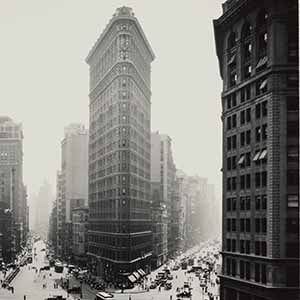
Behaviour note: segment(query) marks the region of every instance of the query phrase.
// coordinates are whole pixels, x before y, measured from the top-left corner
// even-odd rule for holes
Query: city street
[[[59,287],[54,289],[54,279],[60,279],[62,274],[58,274],[53,271],[41,271],[39,274],[39,269],[44,266],[48,264],[46,257],[45,251],[41,251],[45,246],[44,242],[40,240],[34,244],[33,250],[36,246],[36,257],[33,256],[33,263],[23,267],[21,267],[21,271],[19,273],[9,286],[14,286],[14,293],[3,288],[0,288],[0,300],[9,300],[13,299],[18,300],[23,300],[26,294],[26,300],[43,300],[50,296],[55,295],[62,295],[66,298],[67,293]],[[46,284],[46,288],[43,288],[43,284]],[[71,296],[67,299],[73,299]],[[38,270],[36,273],[36,269]]]

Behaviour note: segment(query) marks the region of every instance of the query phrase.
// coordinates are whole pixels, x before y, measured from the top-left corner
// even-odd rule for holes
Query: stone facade
[[[127,275],[141,267],[146,271],[150,268],[151,244],[150,145],[151,97],[150,66],[154,58],[153,52],[138,21],[130,8],[120,7],[116,12],[90,52],[86,60],[89,66],[90,74],[90,121],[89,160],[89,237],[88,252],[92,259],[92,263],[95,267],[94,272],[109,281],[126,283]]]
[[[223,3],[223,15],[214,24],[217,52],[223,84],[222,102],[223,140],[223,268],[221,278],[221,299],[227,300],[260,300],[299,299],[299,121],[298,34],[298,1],[235,1],[231,0]]]

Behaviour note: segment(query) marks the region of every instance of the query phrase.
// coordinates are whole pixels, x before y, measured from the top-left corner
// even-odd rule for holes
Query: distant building
[[[168,235],[166,244],[167,244],[168,257],[173,256],[178,248],[179,238],[177,229],[179,220],[179,203],[176,176],[176,167],[173,158],[171,143],[171,138],[167,135],[160,134],[159,132],[153,132],[151,135],[151,183],[156,185],[160,183],[160,192],[162,204],[166,206],[168,223],[167,228]]]
[[[0,117],[0,208],[4,211],[10,210],[12,219],[12,228],[8,231],[13,235],[6,240],[11,242],[10,246],[5,242],[6,247],[10,247],[9,255],[12,259],[20,250],[25,241],[24,231],[25,219],[24,213],[26,210],[26,199],[24,198],[23,181],[23,136],[22,125],[14,122],[10,117]],[[0,223],[4,222],[2,228],[7,228],[8,225],[7,220],[8,214],[2,214],[3,220],[0,219]],[[6,235],[6,232],[1,233]]]
[[[222,16],[214,22],[217,55],[219,60],[220,71],[223,81],[222,102],[223,142],[223,241],[222,249],[223,265],[221,280],[221,300],[278,300],[285,299],[294,300],[299,299],[299,82],[299,22],[298,0],[258,1],[229,1],[224,2]]]
[[[90,124],[89,157],[89,255],[93,258],[94,272],[109,281],[127,283],[130,273],[142,267],[146,271],[150,268],[151,248],[151,223],[150,166],[151,78],[151,63],[154,58],[153,52],[140,25],[131,8],[121,6],[116,12],[88,55],[86,61],[90,68]]]
[[[53,197],[51,185],[46,181],[44,181],[40,188],[36,198],[36,204],[35,202],[36,210],[35,225],[34,229],[37,234],[43,239],[46,240],[48,236],[49,224],[49,220],[51,209],[51,205],[53,201]]]
[[[167,261],[168,251],[167,245],[168,241],[168,218],[166,204],[163,203],[162,198],[161,187],[160,182],[151,182],[151,193],[152,197],[151,198],[152,202],[151,206],[152,220],[152,260],[151,258],[152,268],[156,269]]]
[[[72,227],[72,212],[73,208],[81,206],[86,206],[88,202],[88,131],[83,124],[75,123],[65,127],[64,138],[61,143],[61,153],[62,157],[61,162],[61,170],[57,177],[57,209],[58,217],[57,221],[58,225],[58,233],[59,239],[58,251],[61,256],[66,259],[71,260],[73,251],[72,248]]]
[[[87,256],[88,238],[87,234],[88,228],[88,211],[89,213],[88,207],[80,206],[73,208],[72,213],[72,236],[73,234],[72,243],[73,243],[72,248],[72,258],[76,263],[77,265],[86,266],[88,260]]]

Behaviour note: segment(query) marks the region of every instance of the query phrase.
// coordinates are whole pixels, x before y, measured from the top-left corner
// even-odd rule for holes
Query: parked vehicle
[[[68,289],[68,293],[79,293],[77,294],[81,293],[81,287],[79,286],[74,286]]]
[[[62,264],[58,262],[56,262],[54,268],[55,268],[55,272],[58,273],[63,273],[63,270],[64,268]]]
[[[96,296],[95,300],[102,300],[111,299],[115,297],[113,295],[106,292],[98,292],[96,295]]]

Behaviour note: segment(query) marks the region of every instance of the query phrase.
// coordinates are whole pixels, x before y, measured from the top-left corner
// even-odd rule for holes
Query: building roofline
[[[109,30],[114,23],[120,20],[129,20],[134,21],[137,27],[139,32],[144,40],[145,43],[153,61],[155,59],[155,55],[150,44],[147,39],[145,34],[137,18],[131,12],[131,16],[130,14],[126,15],[114,14],[96,42],[93,46],[85,60],[88,65],[90,60],[96,51],[96,50],[100,44],[104,39],[109,31]]]

